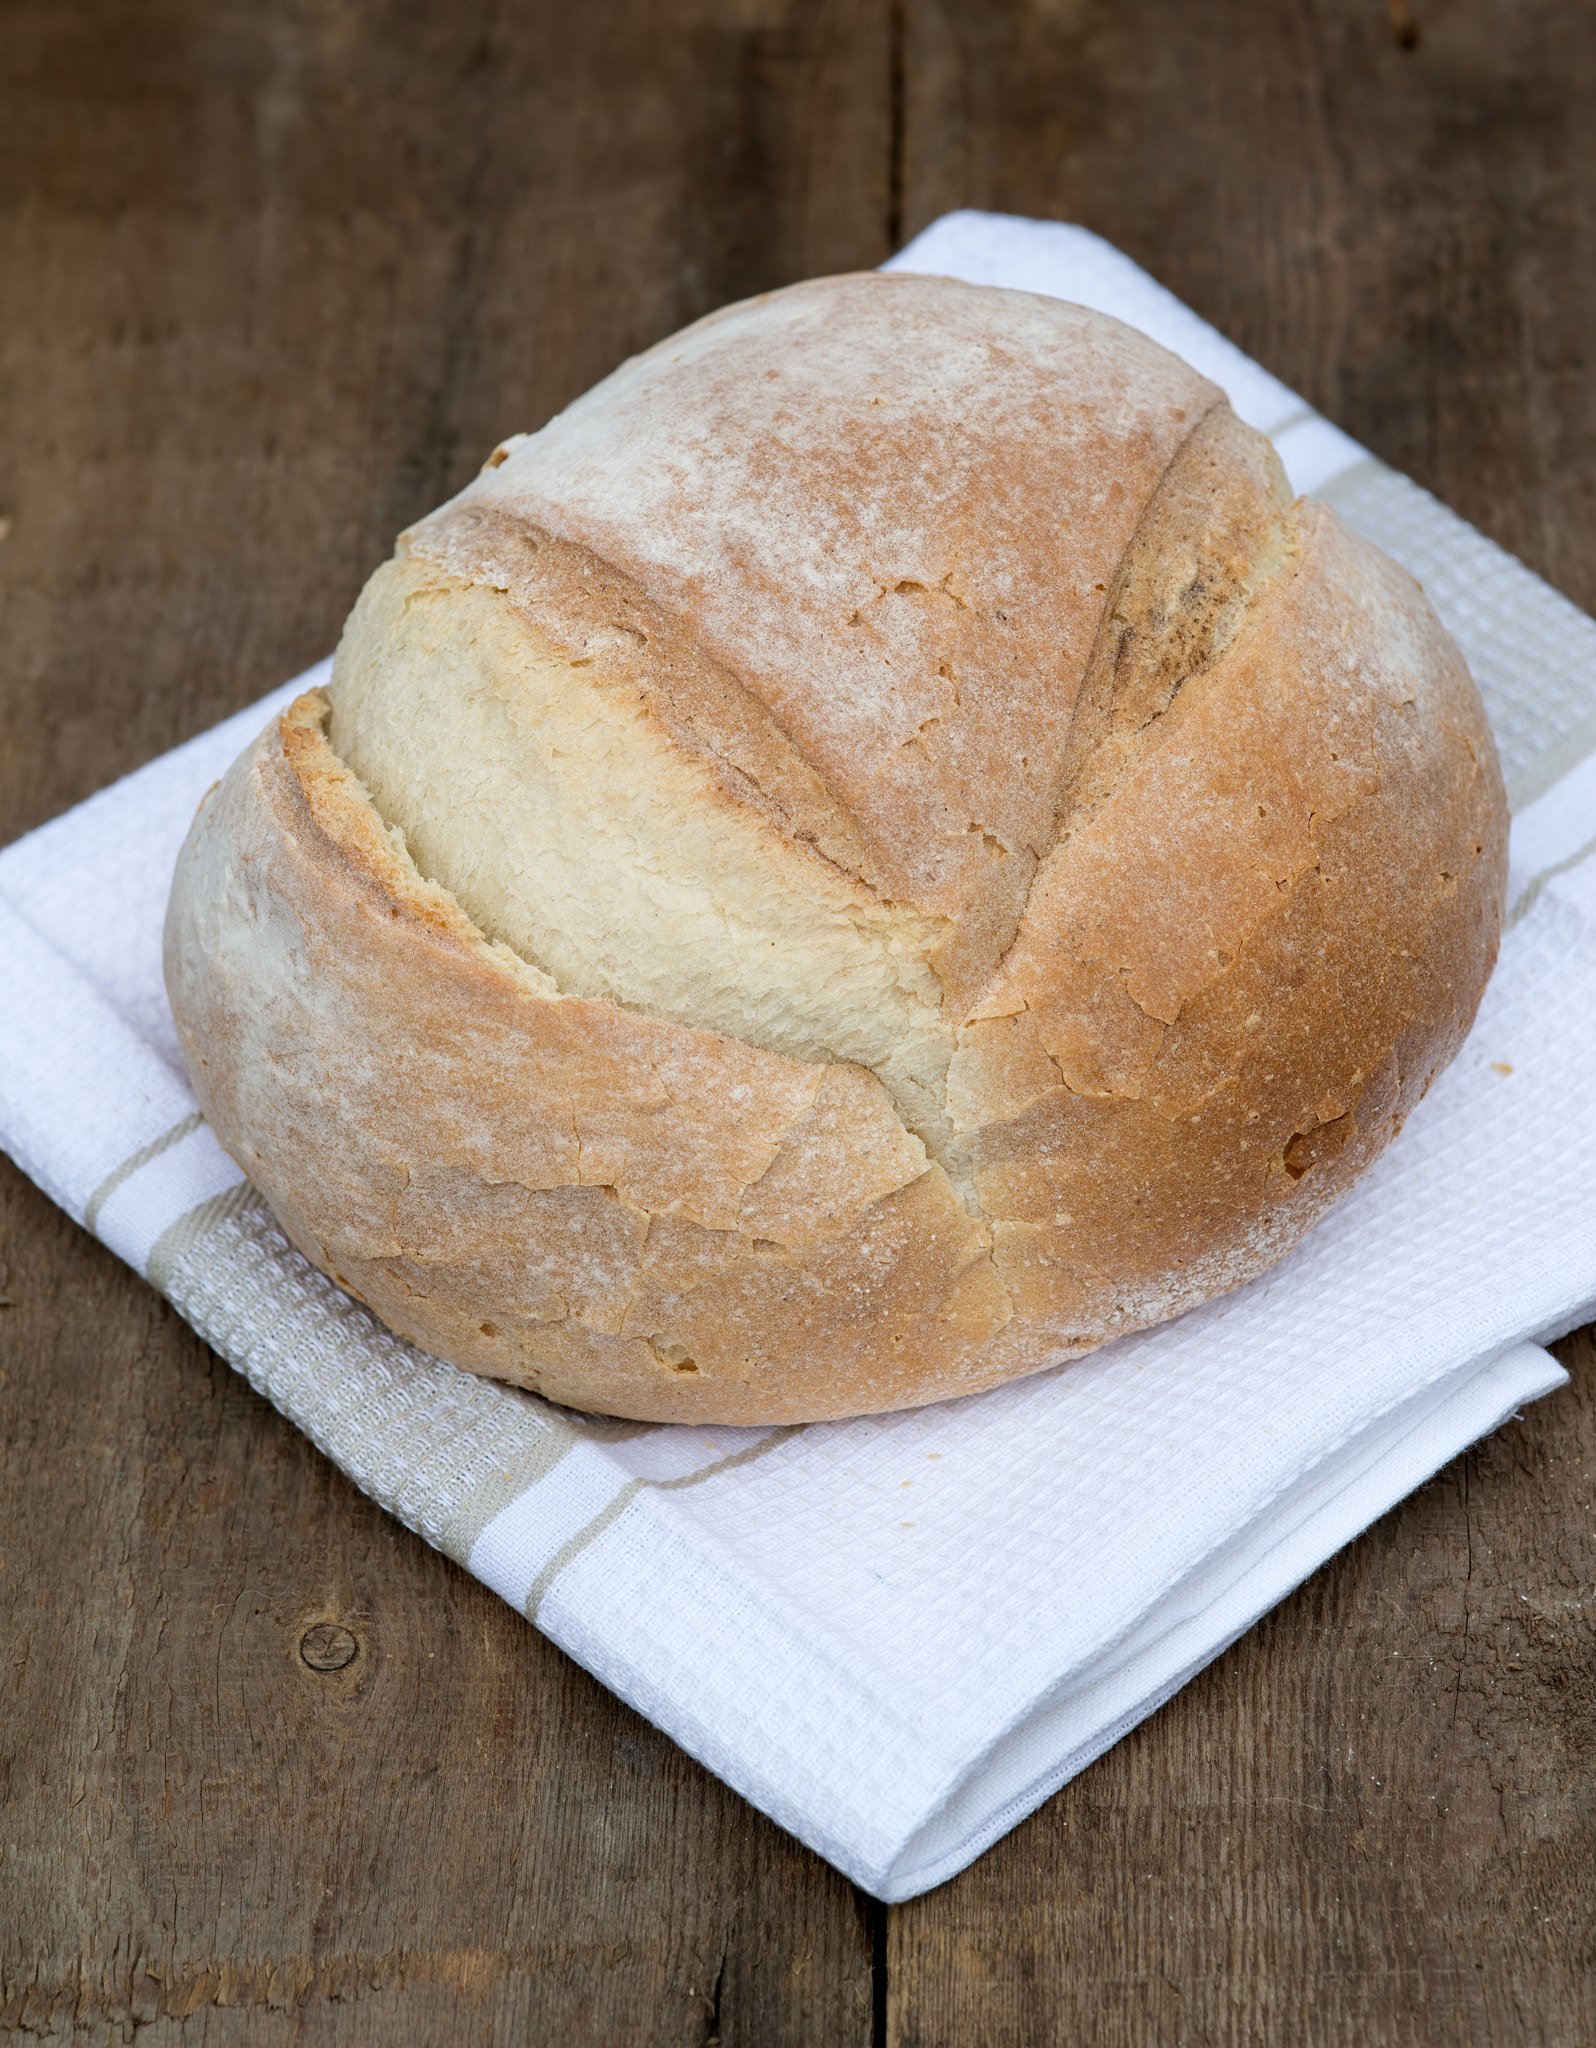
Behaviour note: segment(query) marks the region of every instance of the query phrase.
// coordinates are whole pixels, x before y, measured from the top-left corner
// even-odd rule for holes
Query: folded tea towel
[[[1159,1704],[1341,1545],[1480,1435],[1565,1377],[1541,1346],[1596,1307],[1596,1029],[1596,759],[1596,625],[1409,482],[1378,465],[1103,242],[1077,228],[964,213],[941,220],[893,263],[1075,298],[1142,326],[1227,388],[1241,413],[1274,437],[1297,488],[1320,493],[1421,577],[1474,664],[1500,737],[1515,806],[1512,924],[1473,1035],[1384,1159],[1293,1255],[1258,1281],[1167,1326],[996,1392],[912,1413],[791,1429],[696,1429],[601,1422],[463,1374],[400,1343],[298,1256],[206,1128],[187,1084],[160,978],[159,934],[172,863],[200,795],[278,706],[325,675],[325,665],[0,853],[0,1143],[49,1194],[164,1292],[205,1338],[381,1504],[483,1580],[695,1756],[875,1895],[901,1901],[951,1876]]]

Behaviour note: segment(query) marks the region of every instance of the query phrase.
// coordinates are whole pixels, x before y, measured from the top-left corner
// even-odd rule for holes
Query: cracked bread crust
[[[711,671],[769,740],[770,798],[784,810],[801,760],[871,888],[946,925],[933,965],[954,1011],[965,1007],[1014,936],[1036,866],[1053,837],[1059,774],[1082,675],[1120,562],[1168,467],[1222,394],[1178,359],[1118,321],[1053,299],[908,275],[869,273],[801,284],[716,313],[627,363],[533,436],[511,443],[469,488],[406,535],[409,553],[504,589],[512,602],[558,625],[594,565],[675,622],[673,675],[653,687],[714,748],[700,711]],[[558,534],[567,551],[529,553],[525,539]]]
[[[1225,659],[1192,681],[1101,806],[1072,816],[1037,880],[1021,935],[965,1028],[948,1077],[953,1121],[972,1136],[975,1187],[997,1233],[996,1262],[1018,1306],[1041,1292],[1080,1299],[1083,1329],[1155,1323],[1237,1283],[1278,1259],[1378,1155],[1463,1040],[1496,953],[1506,825],[1493,749],[1465,668],[1412,580],[1320,506],[1303,505],[1289,567],[1266,587]]]
[[[660,1421],[792,1422],[930,1402],[1048,1366],[1226,1290],[1278,1259],[1376,1156],[1465,1033],[1494,958],[1505,874],[1505,807],[1492,739],[1465,667],[1415,584],[1318,506],[1291,505],[1272,452],[1200,379],[1137,335],[1080,309],[933,279],[824,280],[718,315],[635,361],[405,537],[351,616],[328,701],[301,698],[207,798],[179,864],[166,935],[168,984],[202,1106],[304,1253],[425,1349],[577,1406]]]
[[[194,1083],[207,1115],[302,1252],[403,1336],[469,1369],[512,1380],[572,1405],[660,1420],[781,1421],[900,1405],[989,1383],[970,1364],[1009,1312],[984,1237],[872,1076],[853,1064],[806,1064],[717,1035],[546,992],[409,864],[325,738],[326,698],[311,692],[275,721],[205,801],[185,849],[167,930],[167,975]]]

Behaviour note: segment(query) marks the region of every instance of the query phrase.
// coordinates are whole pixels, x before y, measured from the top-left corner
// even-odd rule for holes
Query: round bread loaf
[[[1494,743],[1464,663],[1413,580],[1317,504],[1291,501],[1271,447],[1186,365],[1114,320],[1053,300],[910,275],[860,275],[805,284],[716,314],[630,362],[538,433],[504,443],[466,491],[404,535],[350,617],[330,685],[277,719],[204,802],[178,866],[167,927],[167,982],[203,1110],[303,1252],[401,1334],[441,1357],[584,1408],[639,1418],[744,1423],[814,1419],[929,1402],[1050,1366],[1228,1290],[1280,1257],[1386,1145],[1466,1031],[1496,953],[1507,817]]]

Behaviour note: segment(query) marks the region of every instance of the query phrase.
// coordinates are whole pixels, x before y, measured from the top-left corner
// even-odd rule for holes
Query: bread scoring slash
[[[307,1257],[423,1349],[578,1407],[644,1419],[745,1423],[818,1419],[931,1402],[1051,1366],[1232,1288],[1281,1257],[1381,1151],[1467,1031],[1495,957],[1506,872],[1506,806],[1491,732],[1463,661],[1414,581],[1320,506],[1291,500],[1272,450],[1186,365],[1113,319],[1050,299],[915,276],[869,274],[807,283],[715,314],[628,363],[539,432],[503,444],[469,488],[404,535],[349,619],[330,684],[275,720],[204,802],[178,864],[165,935],[168,986],[198,1096],[212,1125]]]

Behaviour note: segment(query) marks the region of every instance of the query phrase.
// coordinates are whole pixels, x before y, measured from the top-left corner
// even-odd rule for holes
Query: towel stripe
[[[197,1109],[128,1157],[101,1181],[90,1196],[83,1215],[84,1227],[95,1233],[99,1215],[106,1202],[132,1175],[200,1127],[206,1119]]]
[[[182,1214],[162,1232],[151,1249],[145,1269],[146,1280],[163,1295],[170,1295],[173,1272],[180,1261],[211,1231],[252,1204],[260,1204],[262,1199],[251,1183],[241,1178],[238,1182]]]
[[[804,1423],[778,1427],[755,1444],[690,1473],[662,1481],[639,1477],[628,1482],[603,1510],[561,1547],[538,1574],[527,1596],[524,1610],[528,1619],[535,1624],[541,1604],[560,1574],[617,1519],[644,1488],[662,1492],[689,1489],[732,1469],[751,1464],[807,1427]]]
[[[1596,853],[1596,836],[1570,855],[1535,874],[1518,896],[1503,925],[1504,932],[1512,930],[1534,906],[1546,884],[1555,877],[1573,870]]]

